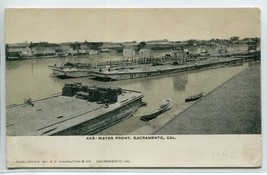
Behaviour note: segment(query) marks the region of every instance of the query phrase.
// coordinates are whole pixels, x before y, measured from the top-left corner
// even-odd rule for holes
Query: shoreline
[[[203,98],[191,104],[186,108],[180,112],[175,114],[171,119],[159,127],[155,128],[151,134],[231,134],[260,134],[261,127],[259,127],[261,118],[260,109],[260,99],[256,98],[260,95],[260,73],[257,71],[260,70],[260,64],[257,64],[242,71],[225,82],[206,94]],[[190,120],[191,125],[187,127],[182,125],[180,122]],[[244,86],[239,86],[235,90],[230,87],[242,84],[250,84],[250,87]],[[230,103],[226,103],[223,99],[227,99]],[[235,123],[243,123],[239,125],[235,125]],[[197,124],[196,122],[200,120],[203,120]],[[199,117],[194,120],[193,117]],[[232,94],[228,96],[224,94]],[[250,103],[253,101],[252,107]],[[210,107],[212,103],[214,107]],[[228,90],[234,91],[231,93]],[[248,98],[253,96],[255,98]],[[256,75],[252,74],[256,72]],[[218,109],[218,112],[214,109]],[[241,111],[239,113],[235,111]],[[204,116],[200,114],[205,114]],[[247,122],[252,121],[254,122]]]
[[[130,133],[127,134],[132,135],[158,135],[158,132],[160,132],[160,130],[167,128],[172,122],[191,109],[200,102],[206,98],[208,98],[209,95],[215,92],[223,86],[242,74],[244,72],[251,68],[248,68],[240,72],[226,81],[209,92],[206,93],[205,96],[200,99],[196,101],[185,103],[179,106],[180,109],[168,112],[165,113],[160,116],[157,117],[156,120],[152,120],[148,122],[147,123],[146,125],[136,129],[136,130]],[[169,133],[159,133],[162,134],[171,134]],[[177,107],[173,106],[173,109]]]
[[[17,61],[32,60],[38,60],[54,58],[60,58],[64,59],[67,58],[71,58],[82,57],[86,55],[78,55],[76,56],[68,56],[64,57],[56,56],[45,56],[33,57],[17,58],[7,58],[6,61]],[[88,57],[89,59],[89,54]],[[85,56],[84,58],[86,58]]]

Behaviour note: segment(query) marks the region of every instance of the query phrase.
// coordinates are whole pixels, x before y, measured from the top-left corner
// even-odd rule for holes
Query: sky
[[[181,41],[191,39],[201,39],[205,40],[215,38],[224,39],[228,39],[233,36],[239,36],[240,38],[249,37],[260,37],[260,11],[256,8],[214,8],[206,9],[202,8],[186,9],[173,8],[171,9],[7,9],[5,13],[5,29],[6,43],[31,42],[38,42],[43,41],[55,43],[66,42],[70,41],[107,42],[145,41],[152,40],[167,39],[170,41]]]

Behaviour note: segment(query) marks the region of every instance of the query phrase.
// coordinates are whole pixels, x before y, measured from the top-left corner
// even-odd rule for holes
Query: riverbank
[[[140,129],[132,134],[140,133],[141,130],[145,131],[146,130],[151,132],[145,134],[155,134],[159,135],[170,134],[261,134],[261,100],[260,77],[260,64],[256,64],[240,73],[220,86],[200,100],[194,103],[183,111],[176,114],[174,118],[168,121],[167,123],[160,127],[149,127]]]
[[[11,57],[5,60],[10,61],[21,61],[25,60],[38,59],[36,60],[41,59],[46,59],[59,58],[63,59],[68,58],[88,58],[91,56],[89,55],[72,55],[72,56],[70,55],[66,56],[62,57],[64,56],[51,55],[49,56],[40,56],[24,57]]]

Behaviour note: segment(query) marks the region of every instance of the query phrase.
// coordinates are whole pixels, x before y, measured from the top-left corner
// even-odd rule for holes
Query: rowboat
[[[194,101],[203,97],[204,95],[204,93],[199,93],[194,95],[193,95],[185,99],[185,103],[186,102]]]
[[[157,117],[159,115],[171,109],[171,99],[165,99],[161,104],[159,108],[157,110],[150,114],[142,116],[141,117],[140,119],[144,121],[148,121],[153,119]]]

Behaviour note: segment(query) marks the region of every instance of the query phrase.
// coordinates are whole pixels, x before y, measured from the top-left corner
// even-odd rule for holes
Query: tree
[[[145,47],[146,45],[147,44],[143,41],[141,42],[137,45],[137,49],[139,50]]]
[[[32,41],[29,46],[29,47],[31,50],[34,46]]]
[[[71,46],[73,49],[74,50],[79,50],[80,48],[80,44],[78,43],[72,43]]]

